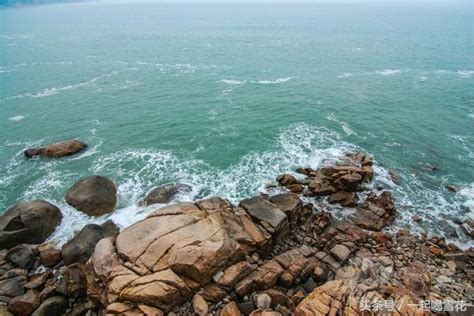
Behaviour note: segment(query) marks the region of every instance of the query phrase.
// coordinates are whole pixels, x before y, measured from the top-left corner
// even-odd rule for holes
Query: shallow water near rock
[[[153,187],[170,181],[193,185],[192,192],[174,198],[183,201],[218,195],[235,202],[260,192],[280,174],[301,166],[317,166],[336,159],[349,150],[360,150],[375,155],[376,185],[384,185],[393,191],[400,215],[397,225],[438,234],[456,230],[460,237],[454,241],[464,246],[474,245],[451,220],[472,218],[474,207],[473,163],[474,155],[474,72],[471,4],[461,1],[456,3],[408,4],[191,4],[69,4],[0,9],[0,212],[20,201],[43,198],[59,206],[64,215],[64,220],[53,238],[64,242],[87,223],[101,223],[110,218],[124,228],[157,208],[134,206]],[[98,174],[113,178],[118,187],[119,207],[112,215],[92,218],[73,209],[64,202],[63,195],[80,177]],[[38,159],[26,160],[22,154],[25,148],[73,138],[85,141],[90,147],[80,154],[58,160]],[[325,205],[340,216],[350,213],[350,209]],[[462,188],[456,194],[447,190],[446,184],[454,184]],[[389,169],[401,178],[397,184],[390,179]],[[423,219],[417,223],[410,219],[415,213]],[[429,171],[427,163],[438,168]]]

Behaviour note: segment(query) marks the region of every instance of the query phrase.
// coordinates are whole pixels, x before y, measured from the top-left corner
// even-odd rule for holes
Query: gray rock
[[[68,302],[64,297],[60,296],[56,296],[46,299],[32,314],[32,316],[62,316],[68,307]]]
[[[7,254],[6,259],[18,267],[28,270],[32,267],[34,262],[36,258],[37,251],[35,247],[31,245],[25,244],[20,244],[10,249]]]
[[[160,186],[154,189],[147,194],[143,201],[143,205],[150,205],[159,203],[163,204],[165,203],[169,203],[178,193],[183,192],[190,192],[192,189],[192,187],[186,184],[175,184],[171,183],[173,184],[168,184]]]
[[[92,224],[86,225],[86,226],[62,247],[62,256],[65,263],[70,264],[77,262],[85,263],[91,256],[98,241],[105,237],[118,236],[119,231],[113,222],[109,221],[101,225]]]

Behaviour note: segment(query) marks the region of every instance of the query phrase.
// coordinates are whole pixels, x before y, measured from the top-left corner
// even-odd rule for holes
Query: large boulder
[[[118,235],[119,230],[113,222],[109,221],[102,225],[92,224],[87,225],[62,247],[62,258],[67,265],[77,262],[85,263],[91,256],[98,241],[104,238]]]
[[[0,218],[0,249],[5,248],[10,248],[22,243],[27,243],[36,244],[41,243],[47,239],[55,230],[62,218],[62,214],[58,208],[52,204],[43,200],[35,200],[18,204],[5,212]]]
[[[74,154],[85,149],[87,146],[86,144],[80,141],[76,140],[67,140],[63,141],[54,143],[46,145],[36,148],[30,148],[24,151],[25,157],[31,158],[37,156],[41,156],[51,158],[55,158],[67,156]]]
[[[186,184],[176,184],[173,183],[164,185],[155,188],[147,194],[143,201],[143,205],[150,205],[159,203],[163,204],[165,203],[169,203],[178,193],[183,192],[187,192],[191,191],[192,187]]]
[[[75,183],[68,191],[65,196],[65,199],[68,204],[85,213],[91,216],[100,216],[109,213],[114,210],[117,202],[117,195],[116,197],[117,190],[113,181],[103,176],[94,175],[82,179]]]
[[[87,264],[88,282],[88,294],[92,299],[99,300],[105,307],[115,302],[126,301],[136,304],[145,304],[169,311],[176,305],[182,304],[192,297],[193,293],[212,279],[219,271],[258,250],[265,244],[266,236],[243,209],[233,207],[228,201],[216,198],[193,203],[181,203],[164,207],[156,210],[145,219],[123,230],[116,238],[105,238],[99,241],[91,258]]]

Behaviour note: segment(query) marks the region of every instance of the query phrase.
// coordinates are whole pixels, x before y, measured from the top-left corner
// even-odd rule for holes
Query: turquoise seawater
[[[451,220],[472,218],[474,209],[474,11],[471,2],[448,2],[441,3],[370,4],[366,3],[276,4],[72,4],[0,8],[0,212],[20,201],[36,198],[48,199],[60,207],[66,217],[53,238],[62,241],[87,222],[102,222],[108,217],[90,218],[68,206],[63,199],[64,193],[80,177],[100,173],[115,180],[119,191],[119,209],[110,217],[123,227],[145,216],[151,210],[137,207],[136,202],[155,185],[177,181],[194,185],[193,193],[177,199],[193,199],[216,195],[227,197],[234,202],[262,191],[278,174],[302,165],[315,167],[350,150],[360,150],[375,155],[377,182],[394,191],[400,215],[397,225],[431,233],[452,235],[455,230],[460,238],[451,238],[464,245],[473,244]],[[89,149],[80,155],[58,160],[26,160],[22,153],[26,147],[77,137],[89,144]],[[319,203],[339,217],[351,211]],[[444,186],[449,183],[462,187],[458,193],[448,192]],[[400,176],[399,183],[393,183],[387,173],[390,169]],[[424,219],[416,225],[410,218],[415,213]],[[425,170],[425,163],[437,166],[435,171]]]

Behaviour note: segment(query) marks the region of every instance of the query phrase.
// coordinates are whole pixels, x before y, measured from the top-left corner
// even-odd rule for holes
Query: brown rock
[[[348,289],[343,281],[330,281],[317,288],[304,299],[296,308],[294,312],[294,316],[303,316],[326,315],[331,311],[331,315],[336,315],[342,307],[340,303],[343,299]]]
[[[218,315],[221,316],[240,316],[241,314],[238,308],[236,303],[233,301],[231,302],[226,304],[223,308]]]
[[[16,315],[30,315],[40,304],[39,292],[33,289],[28,291],[28,292],[21,296],[16,297],[11,300],[8,309],[9,311]]]
[[[334,203],[338,203],[345,207],[349,207],[356,206],[357,204],[355,196],[355,194],[350,192],[343,191],[339,191],[330,195],[328,199],[328,202],[332,204]]]
[[[287,186],[291,185],[298,184],[298,182],[295,177],[289,174],[282,174],[276,178],[276,180],[279,184],[283,186]]]
[[[81,297],[85,295],[87,286],[85,273],[84,268],[84,264],[80,263],[75,263],[68,266],[64,267],[60,270],[62,274],[64,281],[66,282],[67,294],[72,297]]]
[[[94,175],[82,179],[75,183],[68,191],[65,196],[65,199],[68,204],[90,216],[100,216],[112,212],[116,206],[117,200],[116,192],[117,193],[115,184],[109,179],[105,177]]]
[[[247,277],[236,284],[235,288],[235,292],[242,297],[248,294],[253,291],[258,290],[262,290],[270,288],[274,286],[282,273],[284,272],[284,269],[280,266],[274,258],[261,266]]]
[[[197,294],[195,295],[194,296],[192,302],[194,312],[198,315],[207,315],[208,311],[209,310],[208,305],[204,298],[201,295]]]
[[[18,267],[28,270],[31,268],[36,258],[37,251],[35,247],[31,245],[27,244],[20,244],[8,250],[6,257],[6,259]]]
[[[270,202],[274,204],[281,210],[285,213],[292,227],[296,225],[298,219],[302,211],[302,203],[298,195],[293,194],[289,193],[279,194],[271,197]]]
[[[30,289],[38,288],[42,286],[51,275],[51,273],[50,271],[46,271],[46,272],[34,274],[35,275],[30,276],[28,281],[24,286],[25,288]]]
[[[68,141],[63,141],[50,144],[37,148],[30,148],[24,151],[25,157],[31,158],[35,156],[41,156],[51,158],[55,158],[67,156],[74,154],[83,150],[88,146],[86,144],[77,140],[66,140]]]
[[[282,316],[282,314],[278,312],[268,309],[264,310],[260,309],[258,309],[254,311],[248,316]]]
[[[271,234],[276,238],[281,238],[288,233],[288,221],[287,217],[283,211],[279,209],[276,205],[265,199],[261,197],[253,197],[253,198],[242,200],[239,205],[245,209],[249,213],[253,220],[257,221],[261,225]]]
[[[164,312],[159,309],[147,305],[141,304],[139,305],[138,306],[139,310],[146,316],[164,316]]]
[[[350,249],[345,246],[341,244],[337,244],[339,245],[335,245],[331,250],[331,254],[333,254],[338,260],[343,262],[347,260],[351,253]]]
[[[44,265],[48,267],[52,267],[58,264],[61,260],[61,251],[55,247],[52,243],[46,243],[39,246],[38,249],[40,260],[40,262]]]
[[[224,275],[216,282],[225,287],[231,288],[239,281],[248,275],[258,267],[245,261],[241,261],[230,266],[224,270]]]
[[[357,209],[356,213],[350,216],[350,219],[358,226],[362,228],[376,231],[380,231],[384,227],[388,226],[395,220],[396,210],[393,199],[390,193],[385,191],[379,195],[372,193],[369,194],[365,202],[359,207]]]
[[[120,300],[144,304],[162,309],[167,312],[171,310],[173,306],[182,304],[191,298],[192,294],[204,286],[201,296],[206,300],[228,293],[219,284],[211,283],[206,286],[216,273],[231,265],[240,258],[255,252],[265,238],[260,230],[250,219],[243,209],[235,208],[227,201],[215,198],[193,203],[180,203],[157,209],[149,217],[126,228],[118,235],[115,244],[113,239],[105,238],[98,242],[93,255],[88,263],[88,277],[91,281],[88,290],[89,296],[102,302],[104,306]],[[226,284],[230,284],[241,277],[238,272],[230,272],[222,281]]]
[[[0,218],[0,249],[11,248],[19,244],[24,243],[37,244],[41,243],[51,235],[59,224],[62,218],[62,214],[58,208],[50,203],[42,200],[36,200],[34,201],[20,203],[6,211]]]
[[[342,176],[336,180],[336,182],[339,188],[346,191],[353,192],[357,190],[358,185],[362,183],[364,179],[362,177],[359,173],[350,173]]]

